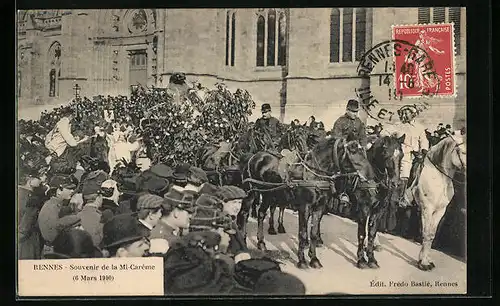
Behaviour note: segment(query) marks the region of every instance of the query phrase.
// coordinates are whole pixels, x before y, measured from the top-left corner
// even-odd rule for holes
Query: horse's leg
[[[301,203],[301,204],[298,210],[299,222],[299,243],[297,255],[298,259],[297,267],[301,269],[308,268],[308,264],[305,259],[304,252],[305,247],[308,243],[308,237],[307,233],[308,229],[309,205],[309,203]]]
[[[377,261],[374,256],[374,250],[375,246],[374,243],[376,238],[378,226],[378,220],[379,214],[370,214],[369,216],[368,227],[368,242],[366,248],[366,253],[368,260],[368,266],[373,269],[379,268],[378,262]]]
[[[418,268],[422,270],[427,271],[431,270],[435,268],[435,264],[429,259],[429,253],[431,249],[433,240],[434,240],[439,223],[446,211],[446,206],[445,206],[433,211],[427,208],[422,208],[421,219],[422,217],[422,230],[423,238],[422,247],[419,255]]]
[[[319,224],[321,220],[321,216],[323,212],[323,207],[318,207],[320,208],[315,208],[312,212],[311,217],[312,228],[311,226],[310,243],[309,252],[308,254],[310,258],[310,266],[317,269],[323,267],[316,255],[316,248],[318,240]],[[319,204],[321,203],[316,203]]]
[[[274,226],[274,214],[276,210],[276,206],[278,206],[274,203],[270,204],[270,210],[269,223],[268,234],[273,235],[277,235],[277,233]]]
[[[250,209],[255,199],[255,194],[254,192],[250,192],[246,198],[242,200],[242,205],[240,211],[237,216],[237,224],[240,231],[241,231],[245,238],[247,237],[247,226],[248,218],[250,211]]]
[[[358,243],[357,258],[358,256],[357,265],[358,268],[363,269],[368,267],[367,261],[365,258],[365,240],[367,235],[368,219],[369,215],[367,209],[363,208],[359,210],[358,219]]]
[[[321,236],[321,222],[324,215],[326,213],[327,205],[325,204],[321,210],[321,214],[319,216],[319,220],[317,228],[317,242],[316,246],[318,247],[322,247],[324,243]]]
[[[251,216],[252,218],[257,219],[258,217],[257,210],[258,212],[257,205],[258,207],[257,203],[259,203],[260,205],[261,199],[261,195],[259,194],[257,194],[252,204],[251,209],[252,207]]]
[[[257,242],[257,246],[259,250],[265,251],[267,250],[265,245],[264,238],[264,231],[263,226],[264,228],[264,222],[267,211],[269,207],[269,196],[265,195],[262,195],[262,202],[259,208],[258,213],[258,223]]]
[[[286,207],[283,203],[279,208],[278,225],[278,233],[286,233],[283,222],[284,222],[284,212]]]

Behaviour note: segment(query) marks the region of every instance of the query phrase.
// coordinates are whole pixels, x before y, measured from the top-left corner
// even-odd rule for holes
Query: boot
[[[412,206],[413,198],[412,190],[411,188],[407,188],[408,179],[404,178],[405,179],[401,179],[402,183],[403,191],[402,195],[398,203],[400,208],[406,208]]]

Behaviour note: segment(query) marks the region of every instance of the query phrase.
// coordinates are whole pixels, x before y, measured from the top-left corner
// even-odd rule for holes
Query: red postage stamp
[[[408,52],[406,56],[395,56],[395,81],[398,92],[398,94],[407,97],[416,97],[429,96],[446,97],[455,96],[456,92],[455,68],[454,29],[452,23],[440,24],[404,25],[397,25],[392,27],[392,31],[393,39],[405,41],[414,46],[409,50],[403,50]]]

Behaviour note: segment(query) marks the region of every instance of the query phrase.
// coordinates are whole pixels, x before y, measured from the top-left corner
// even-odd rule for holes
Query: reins
[[[441,173],[452,181],[458,184],[465,185],[466,183],[466,181],[459,181],[453,178],[445,172],[445,170],[440,167],[433,162],[430,158],[428,154],[426,156],[430,163]],[[449,136],[450,137],[454,140],[456,144],[454,149],[456,148],[461,149],[458,147],[464,143],[465,142],[459,143],[457,143],[455,139],[453,137]],[[464,167],[464,165],[459,153],[457,151],[458,157],[462,166],[463,169]]]

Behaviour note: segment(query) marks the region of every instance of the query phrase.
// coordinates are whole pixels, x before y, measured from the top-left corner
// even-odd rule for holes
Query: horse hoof
[[[371,260],[373,261],[368,262],[368,267],[372,269],[378,269],[379,267],[379,266],[376,260]]]
[[[269,228],[268,230],[268,234],[271,235],[277,235],[277,233],[275,229],[273,228]]]
[[[266,246],[264,242],[258,242],[257,247],[259,250],[263,251],[267,251],[267,250]]]
[[[305,269],[309,268],[309,267],[306,261],[301,261],[297,263],[297,267],[300,269]]]
[[[369,268],[368,264],[367,264],[366,260],[362,259],[360,260],[358,260],[357,265],[358,268],[361,269],[365,269]]]
[[[380,252],[381,250],[382,252],[382,246],[381,245],[378,245],[374,246],[374,251]]]
[[[310,265],[311,267],[317,269],[323,268],[322,264],[320,263],[319,259],[315,258],[313,258],[312,260],[311,258]]]
[[[434,263],[430,262],[428,263],[430,264],[423,264],[420,260],[418,263],[418,268],[423,271],[431,271],[434,267],[435,269],[435,267]]]
[[[286,231],[284,227],[283,226],[279,226],[281,227],[278,227],[278,233],[282,234],[286,233]]]

